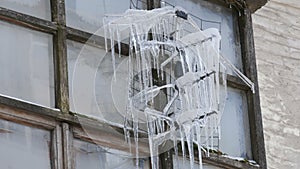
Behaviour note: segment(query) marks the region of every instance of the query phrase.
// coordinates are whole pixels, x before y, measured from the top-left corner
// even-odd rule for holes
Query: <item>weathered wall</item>
[[[300,169],[300,79],[300,0],[271,0],[262,8],[253,14],[253,20],[255,44],[258,69],[258,75],[263,120],[268,169]]]

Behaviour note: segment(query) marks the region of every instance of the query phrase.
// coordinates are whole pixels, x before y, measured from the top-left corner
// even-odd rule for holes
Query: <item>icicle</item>
[[[213,122],[213,117],[209,117],[209,121],[210,133],[210,149],[213,150],[213,124],[212,120]]]
[[[109,30],[111,45],[111,50],[113,69],[114,78],[116,81],[116,69],[115,54],[114,39],[115,30],[115,26],[109,25]]]
[[[154,169],[158,169],[159,164],[158,157],[158,146],[164,141],[159,138],[160,137],[155,136],[154,130],[156,127],[154,121],[157,120],[158,120],[162,122],[164,121],[162,120],[164,116],[159,114],[154,110],[153,110],[146,108],[145,112],[147,112],[146,118],[147,117],[148,132],[149,142],[151,154],[151,160],[152,168]],[[166,120],[170,121],[171,119],[165,116]],[[165,134],[159,133],[158,133],[158,135],[161,134],[164,138]],[[169,124],[171,123],[167,123],[171,126],[173,126]],[[152,116],[154,117],[151,117]]]
[[[187,73],[185,72],[186,68],[185,70],[185,64],[183,56],[181,51],[179,52],[181,64],[182,66],[183,74]]]
[[[222,55],[219,55],[222,57],[220,57],[225,64],[229,66],[229,68],[231,68],[238,77],[251,88],[252,92],[255,93],[255,88],[254,83],[243,74],[233,65],[230,62],[227,58]]]
[[[157,160],[155,157],[156,154],[154,142],[153,138],[154,132],[153,120],[150,115],[147,115],[146,113],[147,123],[148,135],[149,141],[149,145],[151,157],[151,163],[152,169],[157,169],[157,164],[156,160]]]
[[[198,150],[199,165],[199,169],[203,169],[202,164],[202,159],[201,144],[201,132],[200,125],[201,125],[198,121],[197,123],[199,124],[195,125],[196,131],[197,142]]]
[[[186,158],[185,149],[185,133],[183,128],[182,127],[184,126],[180,126],[180,138],[182,150],[182,154],[183,162],[184,162]]]
[[[177,138],[176,129],[174,125],[174,123],[172,123],[171,128],[173,142],[174,146],[173,144],[174,147],[175,159],[174,163],[175,161],[174,167],[175,165],[175,169],[179,169],[178,162],[179,161],[178,157],[178,153]]]
[[[133,121],[134,119],[133,124],[134,134],[135,146],[136,162],[136,168],[139,169],[139,159],[138,161],[139,157],[139,142],[138,127],[138,122],[136,118],[139,118],[137,117],[133,117]]]
[[[117,34],[118,51],[119,53],[119,59],[121,56],[121,41],[120,32],[118,31],[120,31],[118,27],[116,32]]]
[[[190,164],[190,168],[193,169],[194,169],[194,158],[193,143],[193,128],[189,125],[184,125],[184,130],[186,137],[188,148],[189,156]]]
[[[107,41],[107,30],[108,32],[107,28],[108,30],[107,25],[105,18],[106,19],[104,16],[103,21],[103,25],[104,33],[105,47],[105,51],[108,52]]]
[[[205,126],[205,136],[206,144],[207,156],[209,157],[210,156],[209,145],[208,131],[208,126]]]

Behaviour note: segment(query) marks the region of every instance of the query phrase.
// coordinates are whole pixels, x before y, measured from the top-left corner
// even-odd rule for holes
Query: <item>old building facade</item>
[[[271,0],[263,7],[253,14],[254,37],[258,70],[258,78],[260,90],[260,98],[262,110],[266,151],[267,161],[269,169],[280,169],[291,168],[296,169],[300,168],[300,147],[299,143],[300,137],[300,116],[299,112],[300,108],[300,87],[299,89],[300,80],[300,1],[296,0]]]

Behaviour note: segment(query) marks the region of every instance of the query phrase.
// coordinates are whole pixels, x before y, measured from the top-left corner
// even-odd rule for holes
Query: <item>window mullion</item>
[[[251,79],[255,85],[255,95],[251,91],[247,91],[248,111],[250,127],[251,144],[253,156],[254,160],[260,165],[260,168],[265,169],[266,167],[266,162],[264,142],[262,119],[259,94],[257,74],[256,61],[254,43],[252,23],[251,13],[249,9],[245,9],[244,13],[239,18],[239,27],[241,39],[242,57],[245,75]]]
[[[56,107],[60,109],[63,113],[69,113],[69,93],[68,86],[67,57],[66,36],[66,32],[65,1],[63,0],[53,0],[51,4],[52,8],[52,19],[57,25],[57,33],[54,37],[54,54],[55,76],[55,101]]]
[[[51,0],[51,6],[52,10],[51,8],[52,14],[52,21],[57,23],[59,25],[65,26],[66,24],[65,7],[65,0]]]
[[[73,158],[72,153],[72,149],[71,151],[72,145],[72,139],[73,141],[72,133],[71,133],[69,124],[65,123],[63,123],[62,126],[62,136],[63,142],[62,140],[63,150],[63,156],[64,158],[63,163],[64,169],[71,169],[75,167],[71,165],[73,164],[72,161],[73,161],[72,158]]]
[[[61,160],[63,156],[62,151],[62,141],[61,143],[62,137],[62,133],[61,126],[59,125],[57,125],[54,130],[52,134],[52,152],[51,150],[52,158],[51,160],[52,164],[52,169],[63,169],[63,161]]]

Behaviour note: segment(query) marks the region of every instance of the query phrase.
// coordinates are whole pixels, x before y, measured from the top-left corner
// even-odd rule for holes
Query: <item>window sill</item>
[[[204,156],[203,158],[203,162],[216,166],[227,169],[246,169],[244,168],[251,169],[259,169],[260,167],[258,164],[250,162],[251,161],[239,159],[232,157],[231,157],[224,155],[220,155],[212,153],[211,153],[209,157]]]

